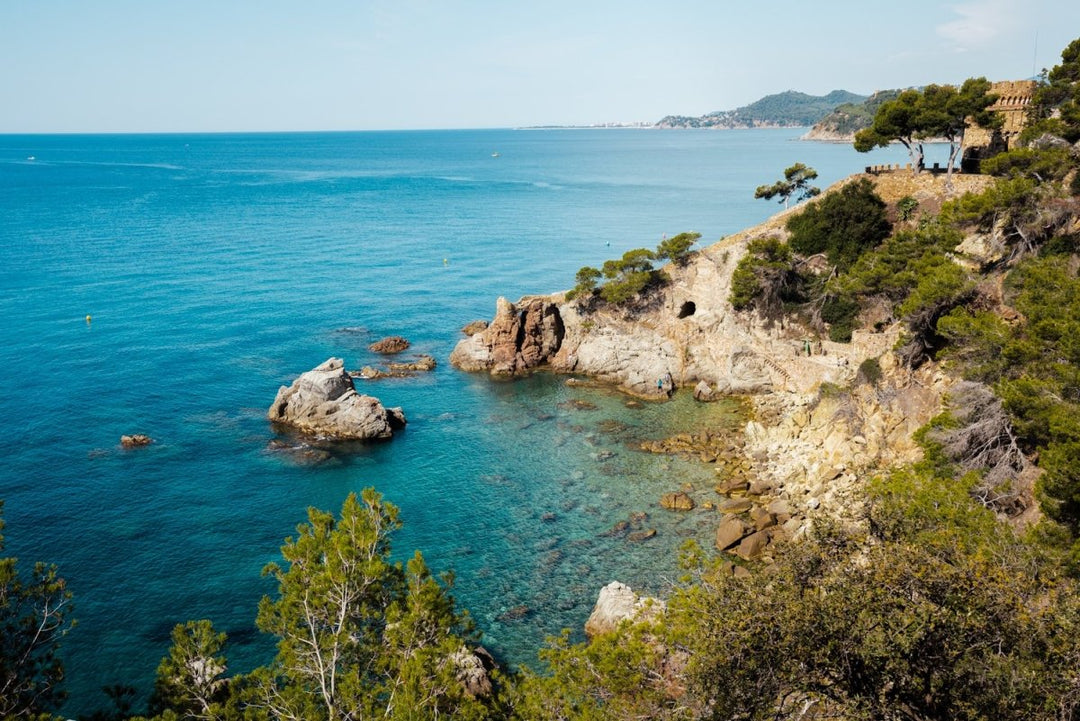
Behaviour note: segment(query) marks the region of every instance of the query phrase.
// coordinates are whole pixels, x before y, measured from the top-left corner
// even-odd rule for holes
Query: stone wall
[[[965,149],[962,167],[965,172],[977,172],[979,160],[1015,147],[1015,142],[1026,125],[1027,113],[1036,85],[1035,81],[1026,80],[1000,81],[992,84],[990,92],[999,96],[998,100],[988,108],[1004,117],[1001,129],[989,130],[970,124],[965,133]]]

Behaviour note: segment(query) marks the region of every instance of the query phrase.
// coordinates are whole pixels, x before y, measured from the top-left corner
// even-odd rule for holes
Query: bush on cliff
[[[843,187],[840,191],[830,193],[806,207],[803,212],[790,218],[786,225],[791,234],[790,245],[798,253],[804,256],[825,253],[830,263],[842,271],[851,266],[863,252],[876,246],[890,234],[891,227],[886,214],[886,205],[876,193],[870,180],[863,178]]]
[[[749,243],[746,254],[733,271],[729,301],[735,310],[757,309],[763,316],[770,317],[780,314],[786,302],[792,301],[800,280],[795,270],[794,256],[789,245],[774,237],[755,239]]]
[[[664,238],[657,247],[655,255],[657,260],[669,260],[678,265],[684,264],[690,255],[690,248],[701,238],[701,234],[696,232],[682,232],[670,238]]]
[[[690,248],[702,236],[699,232],[684,232],[663,240],[654,251],[642,248],[626,251],[620,259],[606,260],[601,269],[585,266],[576,273],[576,285],[567,294],[567,300],[577,300],[582,307],[587,307],[597,298],[614,305],[629,305],[640,298],[648,289],[661,285],[665,280],[661,272],[654,269],[653,261],[669,260],[678,265],[684,264],[690,255]]]

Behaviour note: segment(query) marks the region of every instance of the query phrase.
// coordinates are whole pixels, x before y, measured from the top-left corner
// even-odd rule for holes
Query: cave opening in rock
[[[693,315],[696,311],[696,304],[692,301],[687,301],[682,304],[678,316],[681,319]]]

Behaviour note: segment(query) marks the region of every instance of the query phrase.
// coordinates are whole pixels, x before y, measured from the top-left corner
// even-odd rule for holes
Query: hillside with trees
[[[900,90],[885,90],[876,92],[861,102],[845,103],[837,107],[820,119],[802,139],[839,142],[852,142],[855,133],[870,126],[878,109],[884,102],[895,99],[899,94]]]
[[[780,93],[766,96],[748,105],[731,110],[719,111],[696,117],[672,115],[666,116],[655,124],[660,128],[708,128],[725,129],[767,127],[809,127],[842,104],[861,103],[868,98],[843,90],[835,90],[824,96],[814,96],[791,90]]]

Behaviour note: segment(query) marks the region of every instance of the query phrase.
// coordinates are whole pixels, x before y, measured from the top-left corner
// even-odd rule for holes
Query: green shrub
[[[883,373],[879,360],[876,358],[868,358],[861,363],[858,370],[858,376],[871,385],[876,385],[881,380]]]
[[[807,256],[825,252],[831,263],[841,270],[850,267],[864,251],[876,246],[890,234],[891,226],[886,215],[886,205],[874,191],[873,184],[865,177],[843,187],[840,191],[831,193],[812,203],[801,213],[787,220],[787,229],[791,232],[790,245],[798,253]]]
[[[1039,183],[1050,181],[1062,181],[1072,167],[1076,167],[1077,161],[1073,158],[1069,148],[1055,147],[1047,148],[1018,148],[998,154],[981,162],[980,168],[983,173],[1000,177],[1015,178],[1030,178]]]
[[[798,281],[791,247],[774,237],[755,239],[749,243],[746,254],[737,265],[732,276],[732,285],[729,301],[735,310],[743,310],[754,307],[764,314],[774,314],[782,308],[784,301],[789,300]]]
[[[821,317],[823,321],[829,324],[829,337],[832,341],[845,343],[850,342],[856,319],[860,309],[859,303],[849,298],[839,297],[830,297],[823,305],[821,311]]]
[[[919,205],[918,201],[913,197],[909,195],[902,198],[897,202],[897,206],[898,216],[901,221],[907,221],[912,218]]]
[[[655,254],[657,260],[670,260],[677,264],[683,264],[689,255],[691,246],[702,236],[699,232],[683,232],[672,237],[664,239],[657,247]]]

